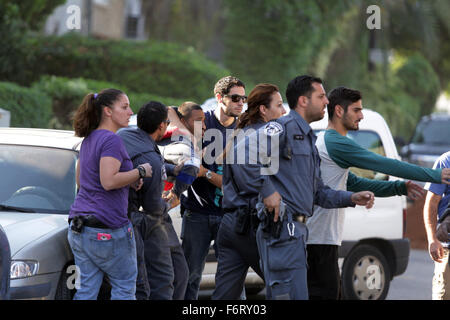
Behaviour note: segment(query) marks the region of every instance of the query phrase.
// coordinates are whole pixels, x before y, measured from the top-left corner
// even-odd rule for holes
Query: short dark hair
[[[336,105],[340,105],[344,108],[344,112],[346,112],[349,105],[358,101],[362,99],[362,95],[361,95],[360,91],[341,86],[331,90],[328,94],[328,98],[329,102],[327,108],[330,121],[333,117]]]
[[[299,96],[306,96],[310,99],[312,92],[316,89],[311,85],[314,83],[318,83],[322,84],[322,80],[320,78],[307,75],[301,75],[303,76],[298,76],[289,82],[286,91],[286,96],[290,109],[295,109]]]
[[[192,111],[197,110],[203,111],[203,110],[200,105],[194,102],[188,101],[187,101],[183,103],[177,108],[177,112],[182,116],[180,117],[186,120],[190,118],[192,113]]]
[[[243,82],[237,78],[232,76],[228,76],[221,78],[215,85],[214,90],[214,94],[220,93],[218,94],[224,95],[229,93],[232,87],[236,86],[245,88],[245,86]]]
[[[151,134],[155,132],[160,124],[167,119],[168,115],[168,111],[166,106],[163,103],[155,101],[150,101],[142,106],[139,110],[137,116],[137,124],[138,128],[139,128],[147,133]]]

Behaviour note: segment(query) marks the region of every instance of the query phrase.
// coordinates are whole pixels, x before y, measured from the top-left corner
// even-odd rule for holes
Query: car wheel
[[[391,272],[385,256],[376,247],[369,245],[359,245],[351,251],[345,259],[342,270],[342,291],[344,299],[355,300],[383,300],[386,298],[389,288],[391,277]]]
[[[69,271],[68,273],[66,267],[62,272],[58,283],[55,295],[55,300],[72,300],[74,295],[76,291],[76,289],[69,289],[69,285],[67,284],[72,280],[68,278],[72,276],[71,275]]]

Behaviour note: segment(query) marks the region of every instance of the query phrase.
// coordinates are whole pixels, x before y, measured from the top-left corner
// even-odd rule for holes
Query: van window
[[[349,131],[347,137],[348,137],[364,148],[370,151],[378,154],[382,156],[387,156],[382,142],[380,136],[376,132],[367,130],[359,130],[357,131]],[[370,179],[383,180],[388,180],[388,175],[380,173],[374,171],[351,167],[350,171],[358,176]],[[322,130],[314,130],[316,134]]]

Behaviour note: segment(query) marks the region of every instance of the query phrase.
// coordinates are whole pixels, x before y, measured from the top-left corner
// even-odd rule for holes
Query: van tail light
[[[406,236],[407,218],[407,212],[406,208],[404,209],[403,210],[403,232],[402,237],[405,238]]]

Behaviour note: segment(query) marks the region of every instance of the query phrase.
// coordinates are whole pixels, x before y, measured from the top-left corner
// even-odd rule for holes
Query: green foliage
[[[312,0],[296,1],[283,1],[263,0],[251,1],[229,0],[224,3],[227,22],[225,32],[225,42],[226,46],[225,59],[226,66],[231,69],[232,73],[245,81],[254,83],[267,82],[273,83],[279,86],[281,91],[284,92],[288,82],[297,75],[307,73],[322,76],[327,66],[330,56],[339,44],[339,40],[346,30],[340,26],[344,22],[348,22],[355,13],[349,6],[353,1],[316,1]]]
[[[420,117],[420,105],[418,101],[401,89],[401,85],[402,81],[392,72],[386,75],[379,71],[372,73],[356,87],[362,92],[364,108],[370,109],[379,112],[384,118],[388,124],[393,136],[400,136],[407,140],[413,132],[417,122]]]
[[[124,86],[137,93],[144,93],[199,101],[203,101],[212,95],[213,85],[220,78],[229,74],[226,70],[213,63],[191,48],[187,48],[176,44],[155,42],[139,42],[108,40],[100,40],[81,36],[74,33],[60,37],[38,37],[33,39],[32,48],[39,63],[28,67],[32,68],[34,74],[39,75],[45,74],[75,78],[79,77],[111,82]]]
[[[77,108],[86,94],[94,92],[99,92],[107,88],[113,88],[118,89],[124,92],[128,95],[132,109],[136,113],[143,104],[151,100],[159,101],[167,105],[179,105],[183,102],[180,100],[148,94],[132,93],[127,87],[113,83],[88,79],[79,78],[73,79],[63,77],[49,76],[43,76],[39,81],[34,83],[32,87],[37,91],[42,92],[51,97],[54,117],[48,126],[59,129],[71,129],[73,113]]]
[[[14,81],[20,83],[25,83],[30,74],[27,68],[24,68],[24,65],[30,65],[34,63],[31,53],[27,49],[27,44],[24,35],[27,32],[26,23],[19,19],[19,15],[20,11],[17,5],[3,0],[0,4],[0,58],[0,80]]]
[[[0,101],[2,101],[2,108],[11,112],[11,127],[24,127],[47,128],[52,114],[52,109],[51,99],[46,94],[34,89],[26,88],[13,83],[4,82],[0,82]]]
[[[67,0],[44,0],[22,1],[0,0],[0,10],[9,7],[9,8],[14,7],[15,17],[19,20],[25,23],[29,28],[33,30],[37,30],[41,27],[45,20],[52,12],[57,6],[64,4]]]
[[[423,56],[417,53],[408,58],[404,65],[396,72],[401,82],[400,85],[404,92],[419,103],[420,107],[420,116],[430,114],[433,110],[440,93],[440,83],[439,78],[431,65]]]

